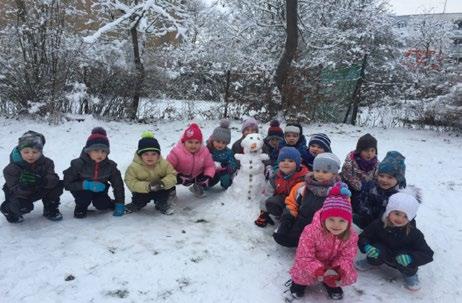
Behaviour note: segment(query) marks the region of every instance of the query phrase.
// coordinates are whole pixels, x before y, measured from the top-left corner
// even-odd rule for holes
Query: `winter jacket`
[[[234,155],[235,154],[242,154],[244,153],[243,149],[241,145],[242,140],[246,137],[242,136],[241,137],[241,138],[236,141],[232,144],[232,148],[231,149]]]
[[[71,161],[71,166],[63,172],[64,176],[64,186],[66,190],[73,191],[83,191],[83,181],[86,180],[97,181],[106,184],[107,187],[109,182],[113,189],[115,203],[124,203],[125,200],[124,195],[124,184],[120,172],[117,168],[117,164],[113,161],[107,158],[98,163],[92,160],[86,152],[82,151],[80,157]]]
[[[290,271],[293,282],[302,285],[311,285],[317,282],[317,278],[315,273],[319,268],[330,269],[334,269],[340,276],[340,284],[343,286],[353,284],[357,278],[357,273],[353,264],[356,257],[358,236],[351,226],[349,228],[349,239],[343,240],[327,231],[323,226],[320,219],[320,210],[316,212],[311,224],[305,227],[301,236],[296,252],[295,261]]]
[[[378,185],[377,181],[373,180],[368,182],[364,185],[360,195],[359,204],[359,218],[358,222],[355,222],[359,227],[364,228],[368,225],[373,221],[380,218],[384,212],[388,203],[390,196],[398,192],[398,185],[389,189],[385,190]]]
[[[167,161],[169,161],[177,172],[177,173],[194,178],[202,174],[208,176],[212,178],[215,174],[215,164],[209,151],[206,147],[202,145],[200,149],[195,153],[193,154],[186,149],[183,143],[179,141],[170,152],[167,157]]]
[[[357,191],[361,191],[362,185],[367,182],[373,180],[373,179],[377,173],[379,163],[378,159],[373,169],[367,172],[361,169],[358,164],[357,160],[359,156],[355,151],[351,151],[347,156],[342,167],[341,173],[342,179],[348,185],[351,190]]]
[[[272,167],[276,165],[278,156],[279,155],[279,151],[280,149],[278,145],[276,148],[273,148],[269,143],[269,142],[268,138],[265,138],[264,141],[263,148],[262,146],[263,153],[265,153],[271,158],[263,163],[266,165],[271,165]]]
[[[171,164],[160,156],[158,160],[153,168],[146,166],[140,156],[135,153],[132,163],[130,164],[125,173],[125,182],[130,190],[130,191],[138,193],[150,193],[150,183],[155,182],[162,182],[164,186],[164,189],[169,189],[175,186],[177,181],[176,177],[177,173],[173,168]]]
[[[393,258],[400,254],[407,254],[411,256],[412,262],[408,267],[417,267],[428,263],[432,261],[434,252],[432,250],[427,244],[421,231],[419,230],[411,224],[401,227],[385,226],[384,222],[380,219],[375,219],[360,235],[358,245],[360,250],[365,254],[365,247],[368,243],[373,246],[376,244],[385,247],[391,255],[390,257]],[[390,262],[394,262],[394,260],[389,260]],[[409,233],[407,233],[408,227],[409,229]]]
[[[49,189],[55,188],[58,184],[59,180],[59,176],[55,173],[53,161],[42,154],[40,158],[35,162],[31,164],[23,160],[17,147],[15,147],[10,155],[10,163],[4,168],[3,172],[5,180],[5,189],[8,190],[10,196],[21,199],[27,199],[42,188]],[[21,173],[25,172],[25,170],[40,177],[41,181],[36,186],[24,188],[20,185],[19,180]]]
[[[300,137],[298,141],[295,145],[288,145],[285,140],[282,140],[279,145],[279,150],[286,146],[293,147],[294,147],[300,152],[302,159],[302,163],[306,165],[308,168],[308,163],[312,162],[312,158],[311,154],[307,151],[307,145],[305,136],[302,134],[300,134]]]
[[[273,195],[277,195],[288,196],[292,189],[295,184],[300,183],[304,183],[305,177],[308,172],[308,170],[305,166],[301,165],[299,169],[293,173],[289,175],[284,175],[279,169],[275,175],[270,181],[271,184],[274,189]]]
[[[207,144],[207,147],[212,156],[213,161],[218,162],[219,162],[221,167],[215,169],[218,171],[219,170],[223,170],[229,167],[231,168],[234,173],[237,170],[238,166],[236,159],[234,157],[232,150],[227,147],[222,150],[218,150],[214,148],[209,144]]]

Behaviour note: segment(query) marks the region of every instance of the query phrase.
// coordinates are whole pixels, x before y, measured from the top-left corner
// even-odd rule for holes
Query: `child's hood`
[[[24,161],[18,148],[19,147],[14,147],[10,154],[10,163],[18,165],[22,167],[26,166],[29,164],[25,161]],[[40,163],[45,160],[43,153],[41,155],[34,164],[39,163]]]

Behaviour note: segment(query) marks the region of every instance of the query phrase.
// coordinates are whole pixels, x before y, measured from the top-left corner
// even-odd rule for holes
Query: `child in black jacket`
[[[71,161],[71,166],[63,172],[64,176],[64,187],[71,192],[75,199],[76,204],[74,214],[74,218],[85,218],[87,214],[87,208],[92,203],[97,210],[114,209],[113,216],[122,216],[124,213],[124,184],[116,163],[108,158],[109,151],[109,141],[105,130],[99,126],[93,129],[79,158],[75,159]],[[109,197],[108,190],[111,185],[114,190],[114,201]]]
[[[60,204],[60,197],[63,192],[63,185],[54,169],[54,162],[50,159],[44,156],[42,151],[45,143],[45,137],[41,134],[34,131],[28,131],[21,136],[18,141],[18,145],[14,148],[10,155],[10,162],[4,169],[5,184],[3,187],[5,194],[5,202],[3,202],[0,209],[10,223],[19,223],[23,221],[23,215],[32,211],[34,207],[33,202],[38,200],[42,200],[44,207],[43,212],[43,216],[52,221],[58,221],[62,219],[62,215],[58,208]]]
[[[378,219],[371,223],[360,235],[358,243],[359,249],[368,256],[356,263],[358,270],[366,270],[370,267],[385,264],[397,269],[402,273],[405,283],[406,288],[412,290],[416,290],[420,289],[420,283],[417,275],[418,267],[433,261],[433,251],[427,244],[421,231],[416,228],[411,222],[415,218],[419,203],[415,197],[406,193],[398,192],[390,197],[385,213],[383,215],[382,220]]]

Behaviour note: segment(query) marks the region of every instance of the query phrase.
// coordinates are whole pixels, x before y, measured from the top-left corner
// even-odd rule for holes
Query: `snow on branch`
[[[112,17],[115,14],[122,13],[122,15],[109,22],[100,28],[93,34],[83,38],[83,41],[87,43],[93,43],[106,33],[116,31],[125,21],[130,21],[125,27],[132,28],[130,27],[137,26],[138,31],[147,32],[149,27],[156,26],[156,31],[149,32],[158,35],[163,35],[169,32],[177,32],[177,36],[186,37],[187,28],[184,25],[187,15],[181,4],[173,4],[166,0],[153,0],[139,1],[139,4],[130,6],[117,0],[102,0],[92,6],[102,14],[109,12]],[[137,22],[142,19],[146,22]],[[150,23],[150,26],[145,25]]]

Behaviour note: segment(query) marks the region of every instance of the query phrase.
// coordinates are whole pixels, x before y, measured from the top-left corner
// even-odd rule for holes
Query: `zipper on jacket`
[[[195,154],[196,153],[192,154],[193,158],[193,162],[192,167],[190,174],[192,177],[193,175],[194,168],[195,162]]]
[[[98,180],[99,170],[99,162],[96,162],[95,165],[94,173],[93,178],[95,181]]]

